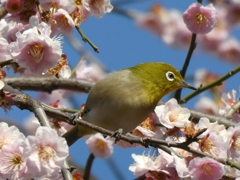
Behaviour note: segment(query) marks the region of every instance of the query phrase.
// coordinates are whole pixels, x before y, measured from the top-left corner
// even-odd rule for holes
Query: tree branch
[[[87,81],[73,78],[69,79],[59,79],[55,77],[51,76],[38,76],[34,77],[5,77],[4,82],[15,88],[18,88],[22,90],[28,90],[41,91],[50,92],[54,90],[60,89],[71,90],[77,92],[83,92],[88,93],[91,88],[94,84],[94,82]]]

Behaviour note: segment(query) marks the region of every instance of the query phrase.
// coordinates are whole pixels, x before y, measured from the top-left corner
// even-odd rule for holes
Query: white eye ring
[[[175,78],[175,74],[173,72],[169,71],[167,72],[166,73],[166,77],[169,81],[173,81]]]

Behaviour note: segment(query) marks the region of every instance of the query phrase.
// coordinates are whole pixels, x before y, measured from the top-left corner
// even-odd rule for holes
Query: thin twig
[[[205,91],[208,89],[209,89],[215,86],[221,85],[223,81],[224,81],[231,77],[240,71],[240,66],[237,67],[231,71],[226,74],[215,81],[211,83],[208,83],[210,84],[197,88],[199,89],[195,91],[185,97],[181,99],[179,103],[181,104],[186,102],[192,98]]]
[[[91,169],[93,162],[95,158],[95,156],[91,153],[88,158],[84,173],[83,178],[85,180],[89,180],[90,176]]]
[[[196,39],[197,35],[193,33],[192,36],[190,45],[187,56],[184,63],[182,70],[180,72],[183,78],[185,78],[185,75],[191,59],[192,55],[193,52],[196,47]],[[175,94],[175,96],[174,96],[177,101],[179,102],[179,101],[181,97],[181,95],[182,89],[178,89]]]
[[[103,72],[107,72],[106,68],[101,61],[97,58],[90,52],[84,48],[84,45],[83,47],[81,40],[80,42],[78,38],[77,38],[72,35],[71,36],[66,34],[65,36],[74,49],[80,54],[81,54],[83,58],[84,56],[84,60],[85,59],[89,62],[93,64],[96,64]]]
[[[99,53],[99,51],[98,47],[93,44],[87,37],[83,32],[78,26],[75,26],[75,27],[81,36],[83,41],[86,42],[93,48],[95,52]]]

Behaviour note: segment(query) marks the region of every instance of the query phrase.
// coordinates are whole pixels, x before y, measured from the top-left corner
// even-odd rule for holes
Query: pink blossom
[[[79,60],[81,61],[77,64],[76,69],[76,78],[81,79],[93,81],[98,81],[104,78],[106,74],[103,71],[98,65],[94,64],[87,65],[87,61],[85,60]]]
[[[212,156],[224,158],[227,158],[227,153],[228,145],[222,136],[221,136],[215,131],[210,131],[206,136],[201,138],[198,142],[199,142],[199,147],[201,151],[208,154]],[[197,146],[196,148],[198,149]]]
[[[2,0],[3,5],[6,9],[8,12],[9,13],[13,15],[16,15],[19,14],[22,10],[23,12],[24,4],[23,0]]]
[[[195,106],[196,110],[197,110],[204,113],[211,114],[217,114],[218,112],[218,108],[216,102],[215,102],[211,99],[207,97],[201,97],[198,101]]]
[[[10,21],[12,22],[8,22],[4,19],[1,19],[0,24],[0,30],[2,37],[6,39],[8,42],[9,43],[15,41],[16,41],[16,34],[17,32],[22,30],[26,25],[21,24],[23,23],[14,22]]]
[[[65,66],[61,66],[63,67],[59,70],[58,74],[59,78],[67,79],[70,78],[71,74],[71,68],[67,65],[63,65]]]
[[[206,131],[197,137],[200,138],[201,138],[207,135],[210,131],[213,131],[217,132],[223,139],[225,143],[227,140],[227,134],[226,127],[224,125],[220,124],[217,123],[219,122],[213,122],[211,123],[208,118],[202,117],[204,118],[200,118],[199,122],[195,125],[195,127],[197,130],[206,129]]]
[[[39,2],[45,11],[48,11],[53,12],[58,9],[63,9],[69,13],[73,12],[74,8],[75,8],[74,1],[68,0],[69,1],[63,0],[39,0]]]
[[[134,159],[135,163],[131,165],[130,164],[129,170],[132,171],[135,176],[141,176],[148,172],[149,171],[159,171],[160,169],[159,165],[160,161],[159,159],[153,156],[147,155],[149,156],[143,155],[145,154],[141,155],[132,154],[132,158]]]
[[[34,115],[30,115],[27,119],[26,118],[24,124],[26,125],[24,126],[26,131],[29,135],[31,135],[35,134],[36,130],[41,126],[39,122]],[[59,121],[54,121],[50,122],[51,127],[55,130],[56,130],[57,134],[60,136],[61,136],[71,129],[72,127],[73,129],[73,126],[65,122]]]
[[[50,38],[48,34],[45,32],[50,32],[47,28],[43,30],[36,27],[33,27],[21,33],[20,32],[16,33],[17,39],[15,42],[10,43],[8,47],[12,56],[13,60],[17,62],[18,63],[20,67],[25,68],[27,72],[35,74],[41,74],[45,72],[48,68],[50,68],[54,67],[60,58],[62,53],[61,44],[56,38]]]
[[[176,155],[173,153],[172,152],[173,159],[173,163],[175,167],[179,177],[182,178],[186,178],[190,176],[189,173],[189,171],[187,167],[187,162],[185,158],[181,158]]]
[[[12,142],[13,141],[19,139],[23,139],[25,138],[23,134],[20,132],[19,132],[18,128],[14,127],[16,126],[11,126],[9,127],[7,123],[3,122],[0,122],[0,148],[1,150],[3,146],[7,144]]]
[[[74,1],[75,5],[78,9],[84,9],[88,11],[90,11],[89,5],[86,0],[77,0],[79,1]]]
[[[155,10],[154,12],[150,12],[146,14],[139,13],[137,12],[133,12],[134,18],[136,19],[136,23],[142,28],[146,29],[153,33],[157,35],[161,35],[163,32],[164,25],[159,15],[155,13]]]
[[[187,27],[192,33],[199,34],[204,34],[208,33],[215,27],[217,23],[216,19],[217,13],[216,9],[214,8],[212,4],[210,4],[207,6],[203,6],[202,4],[198,3],[194,3],[189,6],[189,7],[183,14],[183,19]]]
[[[102,18],[106,13],[110,13],[112,11],[113,7],[110,2],[110,0],[86,0],[86,1],[89,5],[90,10],[91,14],[95,16],[95,17]]]
[[[175,27],[173,27],[174,31],[175,31],[172,37],[172,41],[173,40],[171,44],[172,45],[175,47],[180,48],[187,48],[189,45],[191,41],[191,35],[193,35],[189,31],[185,25],[182,20],[181,20],[177,22]],[[164,33],[164,37],[166,34],[168,33]],[[171,34],[168,35],[171,36]]]
[[[176,100],[176,99],[171,98],[167,103],[166,101],[165,105],[158,106],[155,108],[155,112],[159,118],[160,123],[166,127],[169,128],[177,127],[182,128],[186,123],[190,123],[189,119],[190,115],[190,111],[186,108],[183,108],[179,105],[178,104]]]
[[[224,41],[223,40],[219,46],[218,45],[217,53],[218,57],[224,60],[226,60],[232,63],[234,63],[239,64],[240,62],[240,44],[238,40],[233,38],[229,38]]]
[[[190,161],[188,166],[189,172],[193,180],[219,180],[224,174],[224,166],[216,161],[210,158],[206,157],[201,158],[197,157]]]
[[[139,176],[146,175],[144,176],[149,177],[153,178],[152,174],[151,174],[153,171],[153,174],[159,174],[159,176],[164,177],[165,177],[168,179],[174,179],[177,177],[177,173],[174,166],[173,168],[173,160],[172,156],[160,150],[160,155],[156,157],[154,155],[150,156],[148,153],[148,156],[144,155],[145,154],[141,155],[132,154],[132,156],[135,162],[134,164],[130,165],[129,170],[132,171],[135,176]]]
[[[239,15],[240,9],[240,4],[238,0],[230,0],[230,1],[227,5],[227,19],[228,23],[232,26],[239,25],[240,23],[240,19]]]
[[[167,12],[163,21],[164,21],[164,26],[163,32],[161,36],[164,42],[171,45],[175,47],[181,48],[188,47],[191,40],[191,35],[192,35],[187,28],[182,19],[180,12],[175,10],[169,10]]]
[[[200,36],[201,46],[203,50],[211,53],[215,55],[218,53],[216,53],[220,44],[228,37],[229,37],[230,28],[228,24],[226,9],[225,7],[222,8],[218,7],[218,11],[217,22],[218,22],[215,28],[210,32],[209,33],[202,36]]]
[[[55,20],[54,23],[51,24],[52,32],[51,36],[53,36],[61,33],[70,34],[72,33],[75,26],[75,25],[72,18],[70,16],[64,9],[58,9],[56,13],[53,14],[53,19]]]
[[[3,174],[4,178],[11,179],[20,179],[18,180],[31,179],[33,176],[29,173],[34,173],[34,170],[33,172],[29,172],[26,163],[27,157],[28,157],[26,153],[26,147],[23,139],[18,139],[16,140],[11,142],[3,146],[3,147],[0,153],[1,158],[0,165],[0,172]]]
[[[154,137],[155,135],[156,134],[152,131],[140,126],[137,126],[135,129],[141,132],[144,136],[149,137]]]
[[[228,139],[229,147],[228,153],[229,151],[229,155],[235,162],[240,163],[240,125],[239,123],[233,128],[234,127],[229,127],[227,131],[228,133],[228,137],[227,135]]]
[[[11,59],[11,55],[9,53],[7,48],[8,44],[9,44],[5,38],[1,37],[0,38],[0,62],[5,61]]]
[[[56,131],[50,128],[41,126],[37,129],[36,134],[35,136],[28,136],[27,138],[29,142],[30,146],[27,150],[28,158],[27,164],[29,168],[30,168],[36,172],[36,177],[40,177],[47,174],[54,174],[59,173],[60,169],[63,167],[64,161],[68,156],[69,152],[68,151],[68,147],[65,139],[57,135]]]
[[[223,93],[221,97],[221,101],[226,105],[222,107],[219,110],[219,114],[222,115],[226,115],[226,114],[233,105],[235,104],[236,100],[236,91],[234,90],[232,90],[227,93]]]
[[[88,146],[89,151],[96,157],[103,158],[107,158],[111,155],[113,151],[113,147],[112,145],[114,141],[113,139],[106,137],[108,138],[104,138],[102,134],[98,133],[97,134],[91,135],[86,141],[86,143]]]

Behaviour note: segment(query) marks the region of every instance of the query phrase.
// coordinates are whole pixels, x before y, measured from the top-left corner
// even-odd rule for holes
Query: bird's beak
[[[194,87],[188,83],[184,81],[183,81],[179,83],[183,86],[182,87],[191,89],[196,90],[198,89]]]

